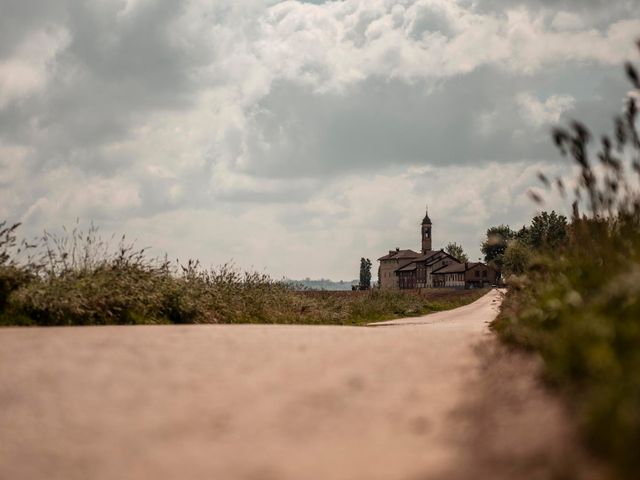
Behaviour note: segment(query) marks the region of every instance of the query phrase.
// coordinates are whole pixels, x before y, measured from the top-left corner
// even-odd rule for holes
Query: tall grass
[[[286,282],[273,280],[266,274],[255,272],[241,272],[229,264],[210,269],[202,268],[197,261],[190,260],[184,264],[151,257],[125,238],[104,240],[93,225],[85,231],[77,226],[58,235],[47,232],[32,242],[17,242],[16,235],[17,225],[10,225],[0,222],[0,325],[33,325],[50,326],[73,325],[194,323],[263,323],[358,324],[402,316],[422,314],[467,303],[478,297],[480,292],[444,292],[446,299],[439,295],[418,295],[399,292],[349,292],[345,295],[298,292]]]
[[[547,380],[565,394],[592,450],[612,465],[614,478],[640,479],[640,458],[637,453],[640,442],[640,193],[638,186],[640,171],[640,139],[638,133],[637,95],[640,90],[640,82],[633,66],[628,63],[626,70],[634,90],[627,100],[625,112],[614,119],[614,135],[603,135],[594,159],[591,146],[593,136],[586,126],[578,122],[554,131],[553,138],[561,153],[571,158],[577,167],[571,220],[567,242],[551,250],[545,248],[533,252],[524,274],[510,277],[511,288],[504,303],[502,313],[492,326],[506,342],[539,352],[543,359]],[[555,184],[559,194],[564,196],[567,182],[557,178]]]
[[[21,248],[16,244],[15,232],[17,224],[0,231],[0,260],[0,283],[2,289],[0,322],[6,324],[63,325],[130,324],[143,323],[212,323],[221,322],[278,321],[278,312],[273,309],[273,305],[285,305],[290,298],[287,286],[259,273],[237,271],[229,265],[207,270],[200,268],[197,262],[191,260],[185,264],[148,257],[145,250],[137,248],[123,237],[113,246],[113,239],[104,241],[93,226],[86,231],[77,228],[57,236],[48,232],[32,243],[22,242]]]

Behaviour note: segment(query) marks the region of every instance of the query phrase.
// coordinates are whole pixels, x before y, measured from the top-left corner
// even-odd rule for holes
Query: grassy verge
[[[588,222],[566,250],[559,255],[539,255],[527,274],[513,278],[500,315],[492,327],[506,343],[537,352],[543,358],[546,381],[564,396],[582,431],[587,444],[593,452],[613,466],[616,472],[615,478],[638,478],[640,459],[637,454],[637,447],[640,443],[640,257],[640,239],[637,234],[632,249],[613,249],[605,237],[618,238],[614,228],[609,234],[604,233],[599,222]],[[589,240],[598,242],[600,249],[581,248],[589,245]]]
[[[627,98],[626,111],[615,118],[615,134],[601,137],[601,146],[596,156],[598,164],[592,164],[591,132],[579,122],[554,130],[554,139],[561,152],[575,161],[580,173],[573,182],[575,195],[571,223],[567,226],[567,240],[555,248],[539,248],[522,257],[520,274],[509,277],[510,288],[499,317],[491,326],[506,343],[537,352],[544,362],[546,380],[565,397],[584,434],[584,439],[593,452],[610,465],[615,479],[635,479],[640,478],[640,313],[640,143],[637,100],[640,89],[640,77],[632,65],[628,63],[626,70],[635,92]],[[557,178],[558,191],[564,198],[565,192],[562,180]],[[542,175],[548,189],[552,184]]]
[[[0,325],[52,326],[73,325],[200,323],[282,323],[355,325],[405,316],[419,315],[463,305],[479,297],[484,291],[437,290],[421,292],[386,292],[377,290],[366,292],[302,292],[293,290],[287,283],[273,280],[264,274],[238,271],[228,266],[207,270],[192,261],[184,265],[148,258],[143,250],[137,250],[123,240],[114,248],[99,238],[94,228],[84,232],[76,230],[58,237],[47,234],[37,241],[19,248],[15,233],[17,227],[0,222]],[[24,247],[30,250],[29,257],[24,256]]]
[[[439,289],[431,289],[419,291],[386,291],[374,290],[366,292],[301,292],[297,294],[303,299],[305,314],[295,323],[327,323],[347,325],[360,325],[377,321],[381,321],[404,317],[418,316],[459,307],[471,303],[487,293],[487,289],[469,290]]]

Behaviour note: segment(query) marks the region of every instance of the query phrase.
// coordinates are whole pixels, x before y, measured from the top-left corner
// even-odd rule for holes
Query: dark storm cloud
[[[64,9],[63,2],[10,0],[3,0],[0,4],[0,58],[3,58],[12,52],[20,41],[32,34],[34,29],[42,27],[49,21],[60,19]]]
[[[68,32],[68,45],[55,57],[55,69],[51,72],[47,90],[0,109],[1,138],[5,141],[36,146],[38,150],[36,163],[73,163],[82,168],[99,171],[110,168],[105,163],[121,164],[125,159],[102,158],[95,148],[106,143],[126,139],[133,122],[153,110],[187,108],[197,87],[192,70],[203,62],[209,53],[191,45],[185,46],[172,39],[172,26],[183,10],[181,2],[165,0],[146,3],[127,15],[123,15],[124,4],[113,2],[56,2],[55,8],[48,2],[9,2],[3,6],[3,23],[24,25],[20,31],[14,29],[2,30],[7,45],[15,45],[32,30],[49,27],[54,24]],[[10,49],[4,49],[3,54],[11,55]]]
[[[242,134],[242,144],[234,146],[233,153],[245,156],[240,166],[245,173],[276,177],[312,176],[383,167],[391,163],[450,165],[493,160],[508,161],[517,157],[543,158],[549,155],[546,126],[528,126],[514,97],[520,92],[530,90],[542,99],[557,92],[573,95],[591,81],[574,72],[577,66],[569,64],[565,70],[548,71],[529,79],[489,66],[438,81],[389,79],[378,73],[348,86],[340,93],[318,93],[294,80],[276,80],[268,94],[246,109],[249,124]],[[196,73],[198,68],[215,63],[213,44],[177,37],[175,23],[184,12],[186,3],[169,0],[142,3],[124,15],[126,2],[30,2],[3,0],[0,21],[0,57],[9,57],[19,43],[36,30],[58,25],[68,33],[68,45],[56,55],[46,90],[0,107],[0,140],[33,148],[28,160],[35,171],[58,165],[69,165],[91,174],[110,175],[139,160],[118,152],[104,152],[100,147],[127,140],[140,120],[157,111],[190,109],[202,87]],[[439,32],[447,37],[454,33],[446,14],[437,8],[421,8],[410,32],[417,39],[425,32]],[[560,5],[596,13],[603,9],[604,2],[563,0]],[[479,5],[495,9],[521,4],[535,9],[539,2],[484,0]],[[379,14],[370,18],[364,14],[352,31],[362,33]],[[630,12],[632,2],[622,2],[608,12]],[[573,80],[558,90],[553,90],[553,82],[564,78]],[[593,89],[586,89],[585,98],[593,93]],[[578,94],[577,109],[583,108]],[[305,65],[302,74],[314,65]]]
[[[595,126],[596,131],[609,127],[609,122],[626,91],[622,70],[572,66],[569,70],[558,66],[533,76],[515,76],[495,67],[483,67],[471,73],[428,85],[423,82],[410,83],[373,77],[355,84],[342,93],[315,93],[313,89],[289,82],[280,82],[254,108],[245,144],[247,162],[242,165],[246,172],[267,177],[311,177],[319,175],[337,175],[351,171],[370,171],[394,165],[473,165],[489,161],[510,162],[522,159],[541,160],[555,159],[556,155],[549,139],[550,122],[532,123],[520,97],[524,92],[541,103],[554,93],[571,93],[577,96],[574,108],[567,113]],[[579,92],[573,87],[580,83]]]
[[[52,47],[52,55],[37,73],[44,78],[43,84],[24,94],[14,95],[3,103],[0,90],[0,156],[4,145],[24,147],[26,153],[17,164],[9,158],[0,158],[0,170],[12,168],[15,172],[3,187],[2,195],[9,210],[3,214],[24,219],[29,226],[44,225],[52,214],[63,216],[72,211],[77,215],[106,223],[109,219],[151,215],[188,205],[203,205],[211,201],[208,197],[211,161],[207,161],[207,152],[202,152],[202,166],[181,169],[180,178],[151,175],[147,172],[147,165],[159,159],[137,156],[134,150],[117,148],[134,138],[135,130],[157,113],[189,110],[202,87],[197,70],[213,62],[215,49],[207,37],[183,31],[185,25],[178,24],[185,11],[186,1],[160,0],[149,2],[101,2],[0,0],[0,62],[30,61],[29,56]],[[104,189],[113,188],[112,197],[124,196],[130,204],[111,201]],[[59,47],[47,44],[61,39]],[[28,44],[39,38],[45,39],[34,45]]]

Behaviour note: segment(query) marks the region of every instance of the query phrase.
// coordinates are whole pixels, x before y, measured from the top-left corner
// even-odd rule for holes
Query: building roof
[[[412,250],[408,249],[400,250],[402,249],[397,249],[391,251],[386,255],[377,260],[388,260],[392,259],[396,260],[407,259],[414,259],[420,256],[420,253],[416,252]]]
[[[466,263],[452,263],[436,270],[431,273],[436,274],[459,273],[464,273],[469,270],[479,265],[485,265],[479,262],[468,262]]]
[[[410,262],[403,266],[395,270],[395,272],[404,271],[412,271],[417,269],[417,266],[415,261],[411,262]]]
[[[416,262],[424,262],[426,266],[430,266],[444,259],[448,258],[458,263],[460,262],[454,257],[447,253],[442,249],[435,251],[431,250],[424,254],[414,260]]]
[[[432,272],[432,274],[436,274],[457,273],[463,273],[467,270],[465,264],[456,263],[452,263],[450,264],[442,267]]]
[[[417,262],[421,262],[429,259],[433,257],[437,254],[443,252],[442,250],[438,250],[434,251],[435,250],[430,250],[426,252],[421,254],[413,260]]]
[[[430,251],[408,262],[403,264],[398,268],[394,270],[395,272],[402,271],[412,271],[417,269],[417,264],[423,262],[427,266],[433,265],[447,257],[453,260],[458,263],[456,259],[442,250],[436,251]]]

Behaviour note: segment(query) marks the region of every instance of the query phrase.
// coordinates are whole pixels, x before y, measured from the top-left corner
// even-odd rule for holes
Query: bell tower
[[[425,216],[421,224],[421,238],[422,252],[423,254],[427,252],[432,250],[432,223],[429,217],[428,212],[428,207],[427,205]]]

